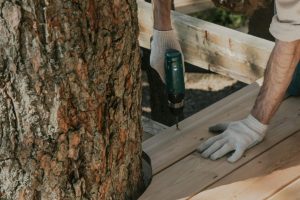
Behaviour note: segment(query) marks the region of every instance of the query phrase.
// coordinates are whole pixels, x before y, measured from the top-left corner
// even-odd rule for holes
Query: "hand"
[[[173,30],[167,31],[162,31],[154,30],[153,35],[153,39],[151,43],[150,65],[153,68],[157,71],[161,78],[164,83],[165,83],[165,72],[164,67],[165,53],[167,49],[174,49],[179,51],[182,52],[180,45]]]
[[[240,121],[233,122],[226,124],[218,124],[210,128],[209,130],[214,132],[225,131],[221,134],[213,137],[209,139],[200,145],[197,149],[197,151],[201,152],[203,157],[206,158],[210,157],[210,159],[215,160],[222,157],[226,154],[232,151],[236,151],[228,159],[229,162],[235,162],[240,159],[246,150],[252,147],[263,140],[268,126],[261,123],[250,114],[248,117]]]

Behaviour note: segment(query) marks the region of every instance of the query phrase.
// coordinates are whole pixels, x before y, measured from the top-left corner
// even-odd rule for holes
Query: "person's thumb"
[[[210,127],[209,128],[209,132],[216,133],[220,133],[224,132],[227,128],[228,127],[228,123],[220,123],[215,125],[214,125]]]

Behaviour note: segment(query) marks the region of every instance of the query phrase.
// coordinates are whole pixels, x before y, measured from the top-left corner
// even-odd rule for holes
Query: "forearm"
[[[288,87],[290,83],[297,64],[298,64],[300,57],[300,40],[292,42],[288,42],[276,41],[276,44],[272,52],[268,62],[265,74],[264,81],[263,85],[256,100],[255,104],[251,112],[251,114],[263,124],[268,124],[274,114],[277,110],[279,106],[282,101]]]
[[[171,12],[171,8],[172,0],[153,0],[153,7],[154,25],[154,29],[162,31],[167,31],[172,29],[171,22],[171,18],[170,14]]]

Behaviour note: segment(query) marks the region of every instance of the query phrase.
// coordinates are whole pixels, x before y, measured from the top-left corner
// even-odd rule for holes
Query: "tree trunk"
[[[135,0],[116,0],[112,1],[102,0],[88,0],[84,1],[74,0],[0,0],[0,157],[0,199],[47,199],[51,200],[70,199],[133,199],[141,182],[141,132],[140,117],[141,113],[140,56],[138,41],[137,6]]]

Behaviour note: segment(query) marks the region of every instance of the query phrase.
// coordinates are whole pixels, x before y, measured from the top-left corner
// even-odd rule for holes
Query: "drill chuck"
[[[185,88],[184,77],[184,66],[182,56],[180,52],[176,50],[172,49],[168,49],[165,54],[165,73],[166,85],[168,97],[168,101],[169,107],[171,111],[174,115],[178,115],[182,112],[184,105]]]

